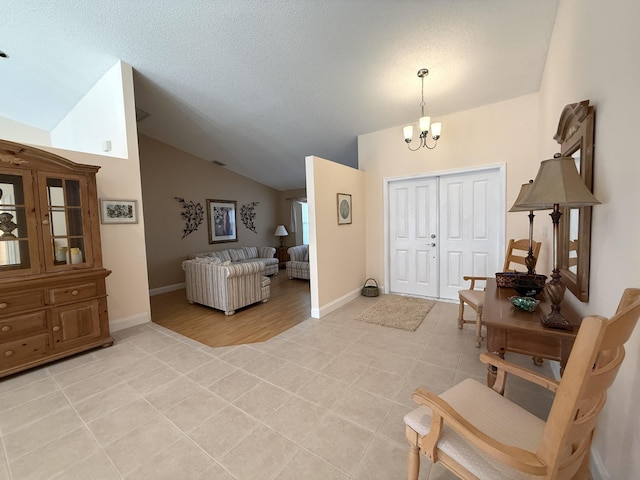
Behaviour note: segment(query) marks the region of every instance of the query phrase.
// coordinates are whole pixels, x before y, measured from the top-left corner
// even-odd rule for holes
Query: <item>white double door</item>
[[[463,286],[463,275],[493,275],[502,264],[504,252],[504,176],[500,168],[399,180],[388,182],[388,279],[390,292],[446,299],[457,299],[457,293]]]

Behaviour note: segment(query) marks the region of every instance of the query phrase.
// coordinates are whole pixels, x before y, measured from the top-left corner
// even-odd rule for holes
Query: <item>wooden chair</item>
[[[413,400],[421,406],[405,416],[406,436],[410,444],[408,480],[417,480],[419,472],[420,452],[434,462],[440,462],[459,477],[465,479],[528,479],[537,478],[550,480],[589,479],[589,451],[595,426],[606,399],[606,391],[613,382],[624,358],[624,344],[630,336],[640,315],[640,289],[626,289],[623,295],[616,313],[610,320],[600,316],[584,317],[561,380],[549,378],[488,353],[479,355],[482,361],[498,368],[498,377],[493,389],[471,379],[467,379],[438,396],[421,388],[414,391]],[[555,397],[546,423],[496,392],[503,389],[507,374],[513,374],[555,392]]]
[[[463,279],[470,282],[470,289],[459,290],[459,305],[458,328],[462,329],[465,323],[474,323],[476,327],[476,337],[475,346],[479,348],[483,338],[481,334],[483,306],[484,304],[484,289],[476,289],[476,281],[484,281],[489,277],[471,276],[464,276]],[[529,247],[529,239],[514,240],[510,239],[508,245],[504,261],[503,271],[515,271],[513,264],[525,266],[524,272],[526,270],[525,259],[528,253]],[[473,320],[464,320],[464,305],[466,304],[476,312],[476,318]],[[533,241],[533,254],[537,260],[542,243]]]

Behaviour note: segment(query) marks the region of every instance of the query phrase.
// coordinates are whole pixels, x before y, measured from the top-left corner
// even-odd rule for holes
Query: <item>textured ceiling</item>
[[[357,135],[416,121],[419,113],[420,82],[415,73],[423,66],[431,71],[425,82],[426,112],[434,117],[538,91],[559,0],[182,0],[178,1],[154,0],[4,0],[0,24],[0,49],[10,56],[0,60],[0,116],[50,131],[105,72],[119,59],[133,66],[137,107],[152,114],[138,125],[140,132],[207,160],[223,162],[231,170],[280,190],[304,187],[304,156],[316,155],[348,165],[357,166]]]

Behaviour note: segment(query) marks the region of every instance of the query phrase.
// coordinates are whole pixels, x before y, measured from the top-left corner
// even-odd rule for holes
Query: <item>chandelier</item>
[[[413,126],[409,125],[403,127],[404,138],[410,151],[416,151],[423,147],[430,149],[434,149],[441,134],[442,124],[439,122],[431,124],[431,120],[430,116],[425,116],[424,111],[425,104],[424,97],[424,79],[429,73],[428,68],[423,68],[417,71],[417,76],[422,80],[422,100],[420,104],[421,108],[421,116],[419,119],[419,129],[420,127],[419,143],[416,148],[411,148],[409,144],[412,140],[413,134]],[[428,135],[431,126],[431,136],[434,141],[433,145],[431,146],[427,143]]]

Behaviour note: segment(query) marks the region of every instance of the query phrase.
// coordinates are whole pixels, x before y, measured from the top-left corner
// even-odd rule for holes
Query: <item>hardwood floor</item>
[[[150,300],[152,321],[169,329],[212,347],[228,346],[266,341],[310,317],[310,294],[308,281],[296,279],[289,280],[285,271],[281,269],[278,275],[271,277],[271,294],[268,302],[251,305],[237,310],[233,316],[227,316],[221,311],[206,306],[187,303],[185,288],[163,294],[152,296]]]

